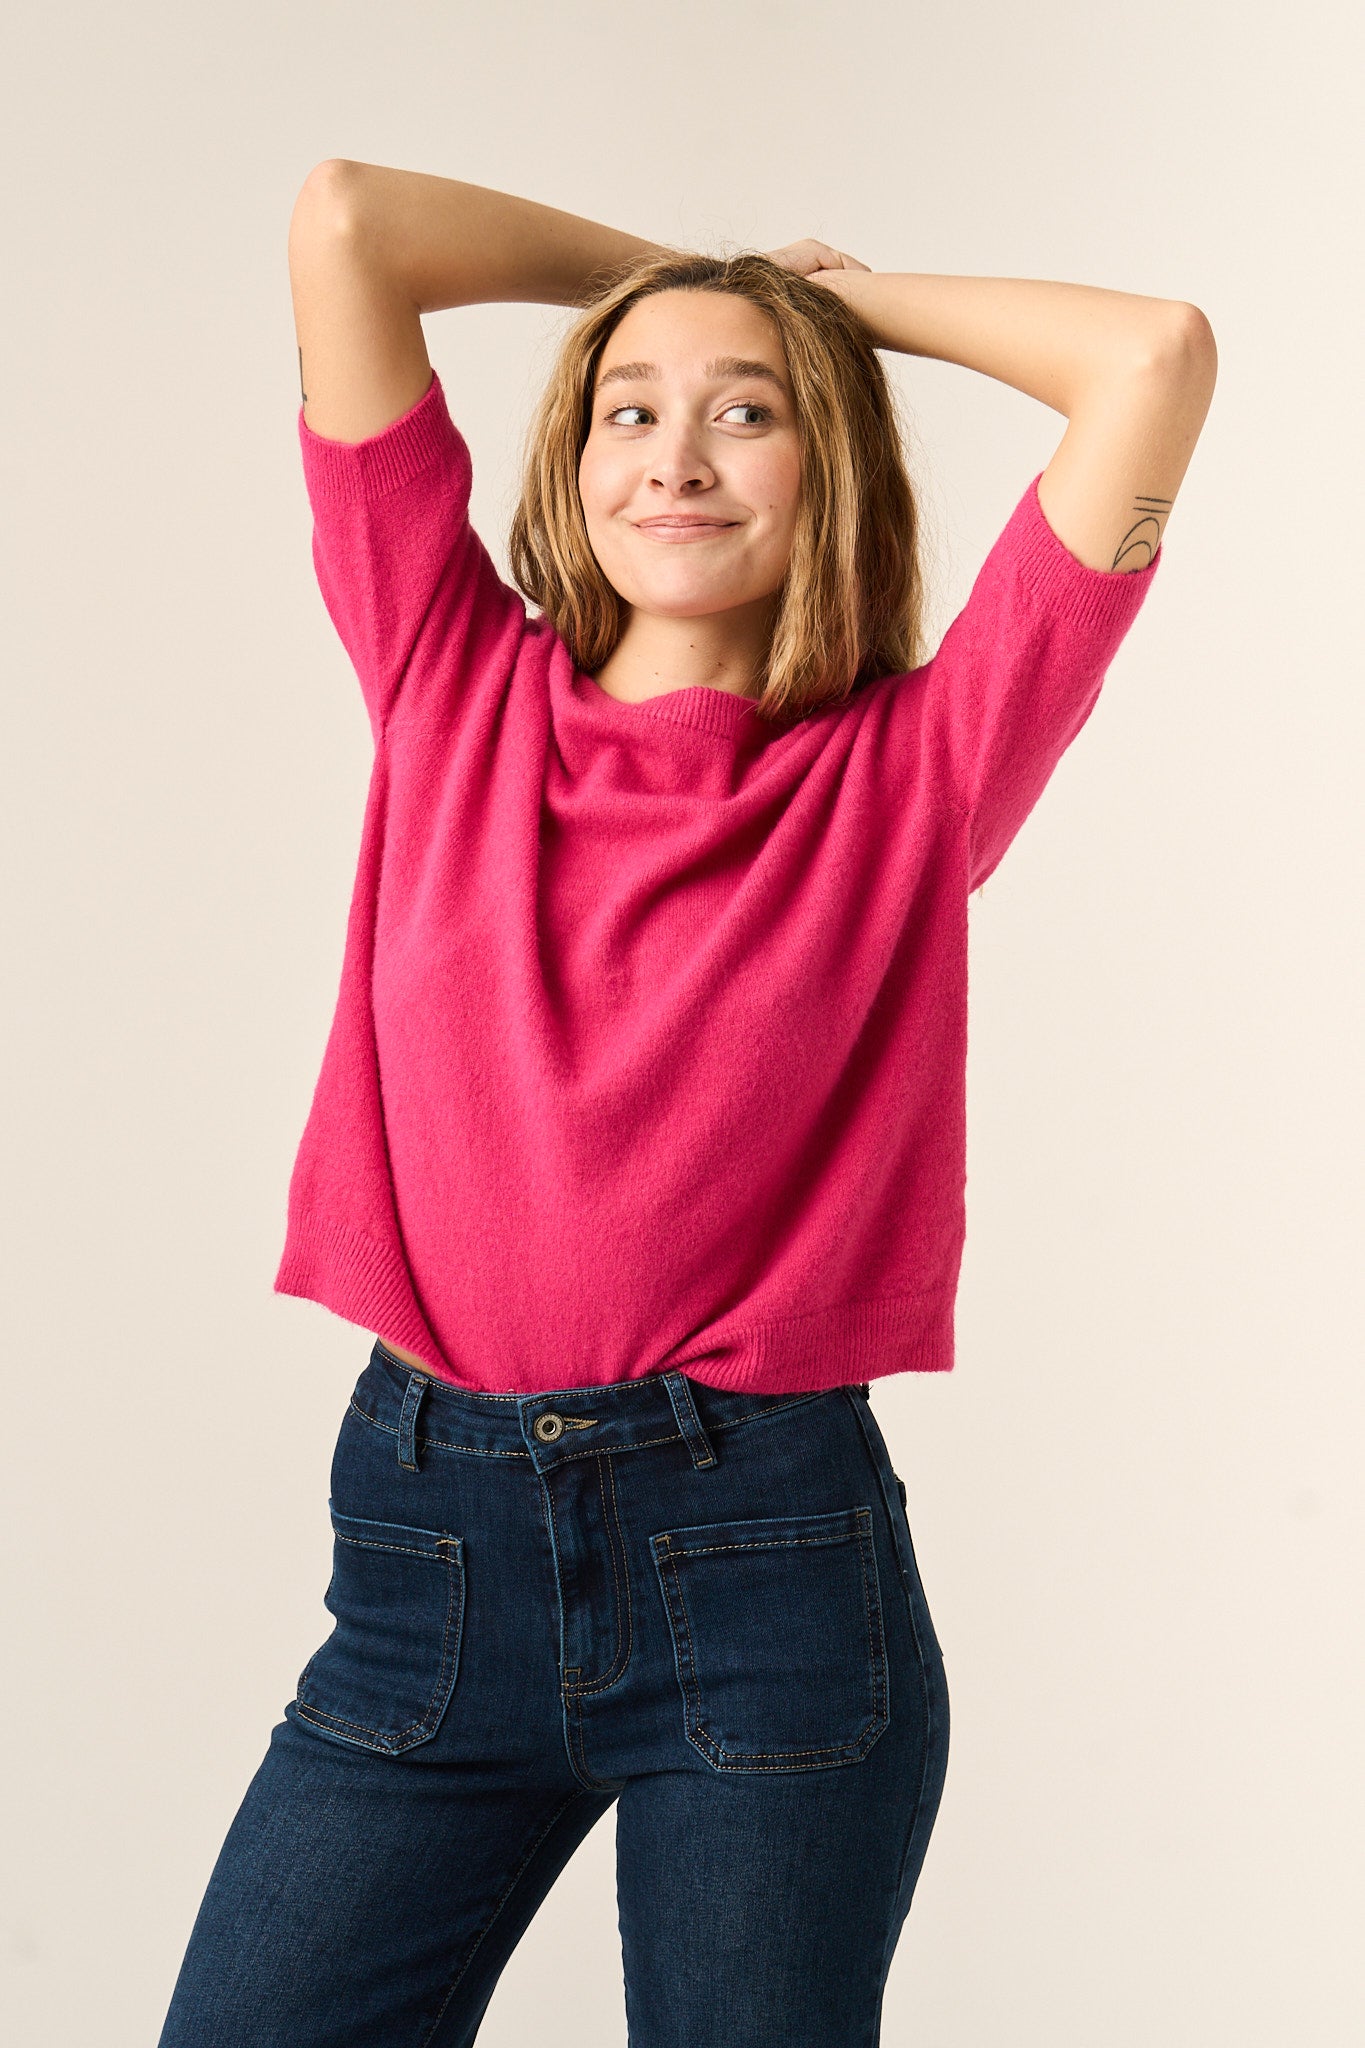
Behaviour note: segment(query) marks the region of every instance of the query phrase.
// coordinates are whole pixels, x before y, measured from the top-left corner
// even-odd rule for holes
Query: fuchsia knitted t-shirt
[[[522,1394],[623,1380],[676,1368],[719,1387],[779,1393],[953,1366],[955,1297],[965,1234],[968,894],[993,872],[1096,702],[1103,678],[1157,571],[1101,571],[1079,563],[1051,530],[1030,482],[933,659],[781,731],[735,694],[695,685],[627,705],[575,668],[561,639],[500,576],[468,521],[471,463],[436,374],[422,400],[386,430],[355,445],[326,440],[298,418],[319,588],[363,690],[376,744],[334,1018],[289,1186],[286,1242],[274,1290],[311,1299],[423,1359],[436,1376],[473,1389]]]

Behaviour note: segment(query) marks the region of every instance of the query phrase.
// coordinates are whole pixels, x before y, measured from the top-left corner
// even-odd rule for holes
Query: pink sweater
[[[376,743],[335,1014],[289,1187],[287,1236],[275,1291],[309,1298],[423,1359],[435,1375],[473,1389],[524,1394],[681,1370],[715,1386],[779,1393],[953,1366],[955,1297],[965,1233],[968,895],[994,871],[1088,714],[1161,559],[1134,573],[1081,565],[1051,531],[1030,482],[931,662],[875,681],[784,734],[736,695],[696,685],[627,705],[573,667],[563,641],[501,578],[468,521],[471,461],[436,375],[423,399],[384,431],[356,445],[328,441],[298,420],[319,588],[362,688]]]

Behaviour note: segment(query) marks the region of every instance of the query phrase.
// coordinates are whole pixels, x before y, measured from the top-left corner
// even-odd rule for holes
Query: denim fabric
[[[865,2048],[879,2041],[883,1985],[938,1810],[950,1737],[947,1686],[897,1478],[863,1386],[787,1396],[727,1393],[675,1374],[527,1397],[466,1393],[410,1369],[376,1342],[340,1428],[331,1471],[332,1631],[307,1662],[221,1848],[181,1966],[159,2048],[458,2048],[473,2041],[502,1967],[556,1877],[593,1824],[616,1805],[619,1916],[631,2048]]]

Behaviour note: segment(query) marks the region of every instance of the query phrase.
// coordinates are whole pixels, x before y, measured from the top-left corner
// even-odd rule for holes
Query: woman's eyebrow
[[[617,381],[649,381],[658,379],[659,373],[657,366],[649,362],[637,361],[617,365],[601,374],[598,380],[598,389],[608,384]]]
[[[727,378],[766,379],[785,392],[787,387],[783,378],[769,365],[761,361],[726,355],[707,364],[706,373],[709,378]]]
[[[787,388],[784,379],[770,366],[760,361],[733,356],[723,356],[707,364],[705,374],[712,379],[736,377],[767,379],[785,393]],[[647,361],[636,361],[616,365],[602,373],[598,381],[598,390],[616,381],[658,381],[660,373],[657,365]]]

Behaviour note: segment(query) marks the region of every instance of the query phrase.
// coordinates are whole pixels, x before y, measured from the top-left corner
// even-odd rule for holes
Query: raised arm
[[[420,316],[447,307],[495,301],[575,304],[617,267],[661,246],[541,204],[465,182],[334,158],[311,171],[296,200],[290,224],[288,250],[305,422],[325,438],[353,443],[377,434],[411,408],[427,390],[432,376]]]
[[[1066,416],[1068,427],[1038,483],[1038,501],[1054,533],[1079,561],[1095,569],[1130,570],[1144,568],[1154,555],[1211,402],[1218,356],[1209,321],[1194,305],[1065,282],[821,268],[810,274],[845,298],[882,348],[957,363],[1011,385]]]

